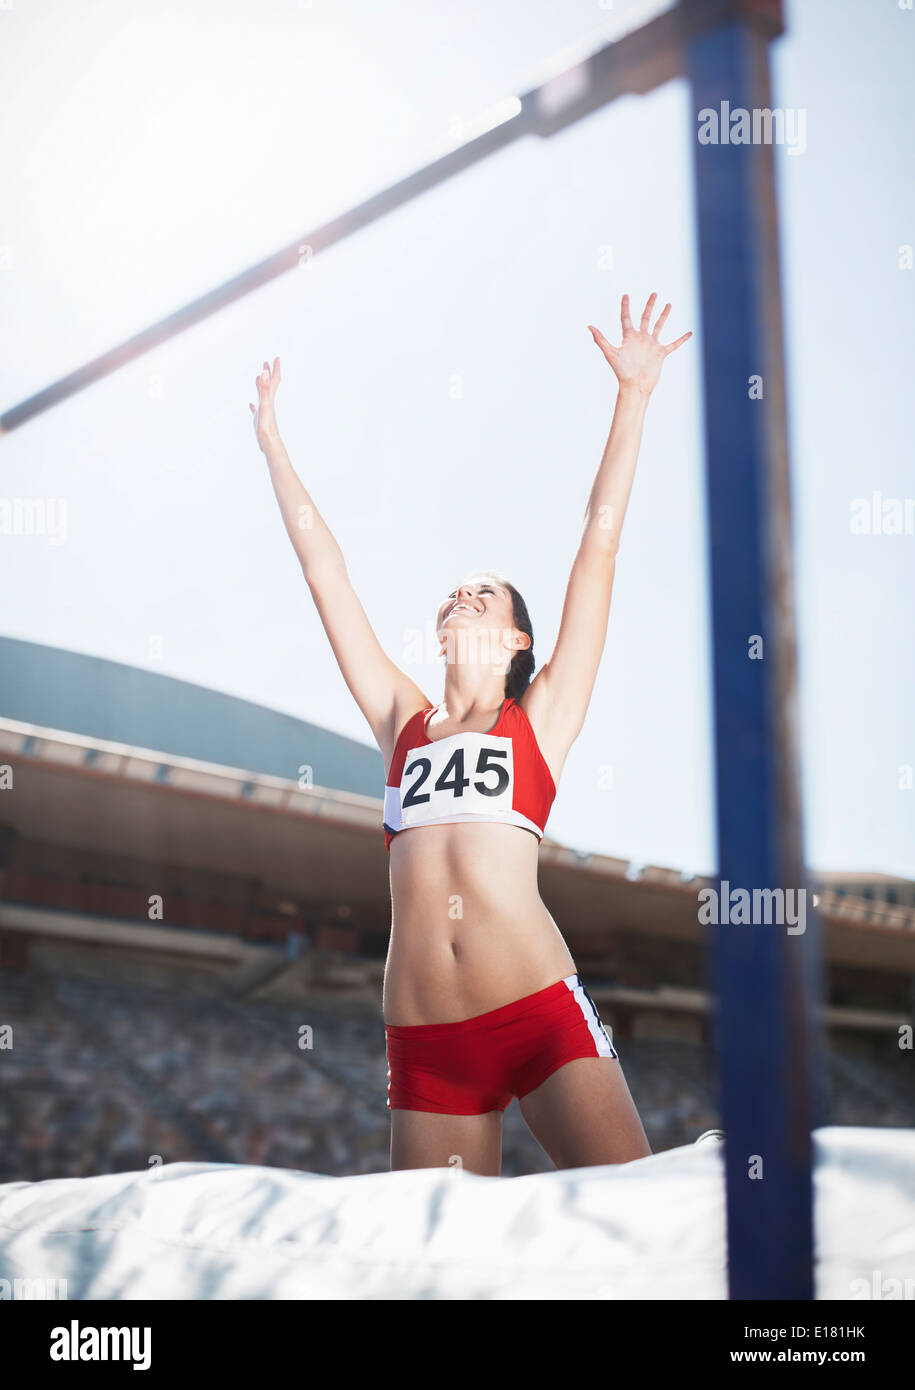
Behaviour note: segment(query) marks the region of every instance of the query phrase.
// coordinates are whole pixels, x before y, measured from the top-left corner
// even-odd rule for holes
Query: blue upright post
[[[779,128],[759,116],[771,112],[768,44],[781,30],[780,5],[771,0],[681,0],[681,13],[694,20],[697,10],[716,10],[721,22],[686,43],[691,88],[702,324],[707,497],[710,535],[719,874],[717,916],[709,927],[717,1001],[717,1041],[726,1160],[730,1298],[810,1300],[813,1296],[812,1130],[825,1122],[819,1067],[820,962],[817,924],[804,877],[796,727],[796,673],[789,490],[773,147],[765,135]],[[748,894],[749,920],[739,910],[740,889]],[[734,137],[745,132],[751,143],[736,143]]]

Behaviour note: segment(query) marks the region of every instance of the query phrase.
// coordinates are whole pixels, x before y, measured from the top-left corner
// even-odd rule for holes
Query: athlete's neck
[[[449,667],[446,673],[445,685],[441,703],[447,711],[448,718],[457,723],[494,723],[505,700],[505,673],[492,673],[487,669],[483,671],[466,669],[460,670]]]

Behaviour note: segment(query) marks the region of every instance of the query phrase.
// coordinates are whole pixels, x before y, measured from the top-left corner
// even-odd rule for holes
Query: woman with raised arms
[[[488,1176],[501,1174],[502,1114],[514,1096],[532,1133],[557,1168],[623,1163],[651,1153],[618,1057],[557,925],[539,896],[537,874],[539,846],[567,754],[582,728],[603,650],[620,535],[634,474],[645,413],[665,358],[692,335],[663,346],[659,335],[672,306],[666,305],[651,330],[652,293],[636,329],[623,295],[619,347],[590,326],[592,337],[619,381],[607,443],[589,496],[553,653],[535,674],[531,622],[522,595],[497,571],[467,573],[439,605],[435,631],[445,663],[444,691],[438,705],[383,651],[351,583],[340,547],[295,472],[280,438],[274,408],[280,377],[279,358],[258,376],[254,424],[287,529],[341,672],[382,753],[386,770],[383,827],[390,860],[392,927],[382,995],[388,1065],[392,1169],[454,1165]]]

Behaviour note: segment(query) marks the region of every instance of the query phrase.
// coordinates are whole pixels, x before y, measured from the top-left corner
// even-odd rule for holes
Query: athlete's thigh
[[[391,1171],[435,1167],[460,1167],[482,1175],[497,1176],[501,1175],[502,1111],[496,1110],[480,1115],[454,1115],[395,1109],[391,1111]]]
[[[521,1112],[534,1137],[559,1169],[625,1162],[650,1155],[651,1150],[618,1058],[587,1057],[573,1060],[553,1072],[542,1084],[519,1100]]]

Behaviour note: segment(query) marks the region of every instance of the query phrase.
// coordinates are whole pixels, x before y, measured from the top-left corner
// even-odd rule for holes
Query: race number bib
[[[513,747],[511,738],[482,733],[469,732],[441,739],[407,752],[400,786],[402,823],[404,827],[414,826],[458,814],[487,814],[511,811],[513,796]]]

